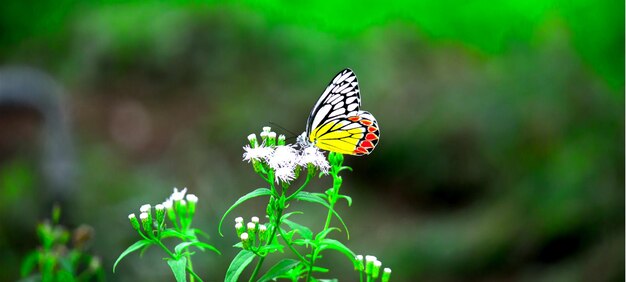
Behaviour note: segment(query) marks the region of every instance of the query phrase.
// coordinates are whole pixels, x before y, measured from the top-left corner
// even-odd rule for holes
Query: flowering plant
[[[192,247],[202,251],[209,250],[220,253],[215,247],[199,240],[198,236],[203,236],[208,240],[209,236],[205,233],[198,229],[190,227],[196,210],[196,206],[198,199],[195,195],[191,194],[186,195],[187,189],[179,191],[175,187],[172,195],[162,203],[154,206],[155,216],[152,212],[153,208],[150,204],[141,205],[140,210],[139,221],[134,213],[130,213],[128,217],[133,228],[138,234],[142,238],[122,252],[114,264],[113,268],[113,272],[120,261],[129,254],[138,250],[144,251],[150,246],[155,245],[161,248],[167,255],[166,259],[177,281],[186,281],[188,275],[191,282],[203,280],[193,271],[192,256],[195,253],[191,251]],[[164,244],[163,240],[169,238],[177,238],[180,242],[175,246],[173,251]],[[168,227],[166,216],[172,226]]]
[[[249,162],[255,171],[267,184],[268,188],[259,188],[239,198],[223,215],[218,226],[219,233],[223,236],[221,227],[225,219],[236,207],[253,198],[268,197],[265,216],[266,222],[255,216],[246,223],[242,217],[235,218],[235,229],[238,239],[234,247],[241,249],[231,262],[225,274],[225,282],[242,281],[241,276],[245,269],[256,261],[248,281],[269,281],[281,278],[293,281],[337,281],[315,278],[321,273],[328,273],[329,269],[316,265],[325,251],[338,251],[351,262],[358,273],[360,281],[389,281],[391,272],[389,268],[381,270],[382,264],[376,257],[357,255],[341,241],[330,237],[334,231],[345,231],[348,240],[350,236],[345,222],[336,210],[336,204],[341,200],[345,200],[349,207],[352,203],[352,198],[339,192],[343,182],[340,172],[352,169],[343,165],[343,154],[330,152],[327,157],[313,144],[306,142],[286,145],[285,136],[272,132],[270,127],[264,127],[259,140],[256,134],[250,134],[244,149],[243,160]],[[206,233],[191,227],[198,197],[186,193],[186,189],[179,191],[175,188],[173,194],[164,202],[153,207],[157,215],[152,214],[153,206],[147,204],[140,207],[139,221],[134,213],[129,215],[130,224],[142,238],[122,252],[112,269],[126,256],[138,250],[143,250],[153,245],[160,247],[167,255],[166,260],[178,282],[202,280],[193,270],[191,247],[220,253],[216,248],[199,240],[198,236],[208,237]],[[327,210],[322,230],[316,232],[293,219],[302,211],[290,210],[292,204],[303,201],[316,204]],[[332,187],[323,192],[310,192],[305,190],[315,175],[332,177]],[[265,260],[269,255],[284,254],[286,250],[295,258],[284,258],[261,274]],[[168,238],[176,238],[180,241],[172,251],[162,241]],[[303,177],[302,185],[292,187],[296,180]],[[340,223],[340,227],[332,225],[334,218]]]
[[[367,256],[365,261],[340,241],[330,238],[331,232],[344,230],[349,239],[349,232],[345,223],[335,208],[338,200],[345,200],[350,207],[352,201],[350,197],[340,193],[342,178],[338,173],[352,169],[343,165],[344,155],[330,151],[328,158],[314,145],[303,142],[293,145],[285,144],[285,137],[272,132],[270,127],[264,127],[260,134],[261,140],[254,134],[248,136],[249,145],[245,145],[243,159],[251,163],[255,172],[268,184],[269,188],[259,188],[241,197],[225,212],[219,225],[220,235],[222,222],[233,209],[250,199],[265,196],[269,198],[266,210],[267,223],[259,225],[259,220],[256,216],[244,227],[243,218],[239,217],[235,219],[235,228],[241,242],[234,246],[242,249],[232,261],[226,274],[225,281],[240,281],[240,275],[256,258],[256,265],[248,281],[266,281],[282,278],[298,281],[303,278],[307,281],[319,281],[314,276],[318,273],[324,273],[330,270],[316,265],[323,252],[330,250],[339,252],[352,262],[359,273],[360,280],[374,281],[380,276],[383,281],[389,281],[391,270],[386,267],[380,275],[382,263],[372,256]],[[303,212],[297,211],[287,211],[291,204],[297,201],[304,201],[320,205],[327,210],[323,228],[317,234],[310,228],[295,221],[292,217]],[[323,193],[304,191],[312,179],[318,172],[320,176],[331,175],[333,182],[333,186]],[[261,269],[266,257],[277,252],[282,253],[286,247],[297,259],[286,258],[279,261],[258,278]],[[303,174],[305,178],[303,184],[294,190],[290,185]],[[331,226],[333,217],[341,224],[342,228]]]
[[[41,246],[29,253],[23,261],[21,267],[20,272],[23,279],[20,281],[105,281],[104,273],[101,266],[100,258],[87,253],[86,250],[93,235],[93,228],[86,225],[82,225],[70,232],[67,228],[59,224],[61,214],[61,210],[59,206],[55,205],[52,210],[51,220],[47,220],[37,225],[37,233],[38,237],[41,242]]]

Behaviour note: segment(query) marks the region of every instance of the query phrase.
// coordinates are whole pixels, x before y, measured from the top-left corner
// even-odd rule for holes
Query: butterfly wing
[[[357,78],[352,70],[346,68],[337,74],[331,81],[314,106],[307,120],[306,132],[306,136],[309,137],[309,141],[313,142],[312,131],[322,125],[334,120],[344,120],[350,115],[356,115],[360,108],[360,101],[361,101]]]
[[[311,140],[313,140],[316,146],[324,150],[336,152],[343,154],[357,155],[357,156],[370,154],[378,143],[380,132],[376,119],[369,112],[359,111],[356,114],[327,121],[320,126],[313,129],[310,135]]]

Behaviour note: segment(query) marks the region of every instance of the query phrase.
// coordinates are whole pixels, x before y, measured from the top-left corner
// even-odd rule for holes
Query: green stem
[[[265,256],[261,256],[259,260],[249,280],[249,282],[252,282],[256,276],[262,265],[265,258]]]
[[[186,254],[188,265],[187,267],[190,271],[190,275],[193,271],[193,265],[191,259],[191,257],[189,253]],[[195,282],[195,278],[191,275],[190,276],[190,282]]]
[[[331,167],[330,173],[333,178],[333,186],[330,194],[328,195],[329,209],[323,230],[322,232],[327,230],[330,226],[334,209],[334,206],[337,200],[339,194],[339,190],[341,185],[341,178],[338,174],[341,170],[341,165]],[[317,248],[313,248],[311,255],[311,262],[309,265],[309,269],[305,281],[307,282],[311,279],[314,265],[316,259],[319,254]]]
[[[276,220],[275,225],[268,239],[265,244],[266,246],[272,243],[276,234],[276,232],[280,227],[280,222],[282,214],[284,207],[280,206],[276,214]],[[257,263],[257,264],[251,276],[250,277],[249,281],[253,281],[261,267],[264,261],[265,257],[266,256],[262,256]],[[274,190],[274,186],[272,184],[272,190]],[[283,192],[283,197],[284,195],[284,190]]]
[[[291,251],[304,263],[308,265],[310,264],[292,245],[292,243],[286,239],[285,235],[283,234],[282,230],[279,230],[279,232],[281,236]]]
[[[292,199],[301,191],[306,187],[314,174],[314,173],[308,171],[307,176],[304,183],[293,193],[288,197],[287,196],[286,202],[288,202]]]
[[[333,178],[333,186],[332,191],[329,196],[328,194],[329,205],[330,207],[327,216],[324,228],[324,230],[328,229],[330,226],[334,209],[334,206],[337,200],[337,196],[338,196],[341,183],[341,178],[342,177],[338,176],[339,169],[335,169],[334,166],[331,170],[331,174]]]
[[[308,270],[305,282],[309,282],[312,276],[313,267],[315,262],[315,260],[318,254],[316,247],[312,252],[311,262],[309,266],[309,270]]]

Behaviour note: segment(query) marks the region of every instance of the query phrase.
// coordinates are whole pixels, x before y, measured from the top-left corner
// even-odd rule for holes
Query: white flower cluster
[[[363,272],[370,277],[374,279],[379,278],[377,277],[382,276],[381,279],[382,282],[389,282],[391,274],[391,268],[384,268],[381,276],[380,271],[382,266],[382,262],[377,259],[377,257],[370,255],[362,256],[364,255],[358,255],[354,258],[357,261],[356,270]]]
[[[250,221],[244,227],[244,221],[243,217],[237,217],[235,220],[235,228],[238,236],[241,240],[243,249],[249,249],[255,246],[255,242],[258,242],[260,246],[267,238],[267,225],[259,223],[259,217],[253,216]]]
[[[296,171],[298,167],[306,168],[310,165],[324,173],[328,173],[330,166],[325,156],[318,148],[311,144],[304,145],[302,144],[285,144],[285,139],[284,135],[279,135],[276,141],[276,134],[270,131],[271,127],[264,127],[261,134],[262,142],[258,142],[255,134],[250,134],[248,137],[250,144],[243,147],[244,151],[243,160],[250,162],[260,162],[266,164],[269,168],[273,170],[277,181],[290,182],[296,178]]]

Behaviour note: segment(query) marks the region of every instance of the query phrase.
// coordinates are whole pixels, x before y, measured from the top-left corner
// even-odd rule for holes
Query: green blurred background
[[[49,215],[49,201],[61,193],[66,201],[64,214],[66,225],[90,224],[96,232],[90,251],[102,258],[109,281],[170,281],[174,280],[156,248],[146,253],[143,259],[131,255],[114,274],[109,271],[117,255],[137,238],[125,217],[145,203],[160,203],[176,187],[187,187],[200,198],[197,226],[207,229],[223,255],[200,255],[194,265],[207,281],[220,281],[236,252],[234,232],[227,223],[225,238],[217,234],[217,220],[238,197],[263,184],[241,157],[247,135],[272,122],[296,133],[303,132],[308,113],[332,76],[345,67],[353,68],[359,78],[364,109],[376,115],[382,131],[381,142],[371,156],[347,158],[346,163],[355,169],[345,174],[343,191],[354,198],[353,207],[339,206],[353,236],[345,243],[357,253],[375,255],[393,270],[393,281],[624,281],[624,2],[571,0],[465,1],[318,1],[310,4],[296,1],[242,1],[207,3],[176,1],[55,1],[4,1],[0,10],[0,61],[3,66],[26,65],[49,74],[65,89],[60,101],[65,124],[28,107],[0,107],[0,281],[17,280],[19,265],[26,252],[36,247],[35,224]],[[56,132],[60,123],[68,126],[70,138],[64,141],[65,159],[73,164],[60,190],[48,191],[50,174],[41,167],[49,139],[41,132]],[[334,269],[327,276],[350,282],[356,279],[351,264],[340,256],[328,254],[321,263]],[[301,204],[307,213],[299,219],[315,229],[323,227],[318,207]],[[229,217],[263,215],[264,201],[250,201]],[[311,185],[320,191],[329,184],[322,178]]]

